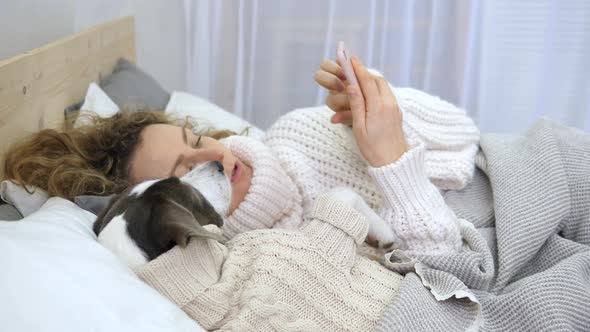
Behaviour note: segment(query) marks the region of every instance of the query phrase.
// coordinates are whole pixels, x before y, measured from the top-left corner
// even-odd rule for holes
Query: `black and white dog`
[[[98,216],[93,227],[99,242],[114,253],[132,268],[142,265],[164,253],[176,245],[186,246],[191,237],[202,237],[214,239],[223,242],[223,237],[202,227],[211,224],[221,227],[223,223],[223,217],[227,215],[230,203],[232,191],[230,181],[225,174],[222,163],[214,161],[202,164],[181,178],[173,177],[160,180],[150,180],[137,185],[112,198],[107,207]],[[393,232],[385,223],[365,202],[359,195],[350,189],[342,187],[329,192],[333,197],[356,209],[369,220],[369,239],[381,247],[387,246],[395,241]]]
[[[208,231],[202,226],[211,224],[221,227],[223,223],[223,216],[227,214],[231,197],[231,185],[220,162],[209,162],[201,165],[181,178],[171,177],[166,179],[145,181],[112,198],[107,206],[97,218],[93,228],[99,242],[117,255],[131,268],[144,264],[172,248],[176,244],[186,246],[190,237],[197,236],[210,238],[221,241],[225,240],[219,235]]]

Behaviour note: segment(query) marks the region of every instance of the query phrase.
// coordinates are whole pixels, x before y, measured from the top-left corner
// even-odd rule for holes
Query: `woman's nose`
[[[187,156],[187,160],[195,165],[211,161],[223,162],[224,156],[223,152],[218,150],[210,149],[203,149],[196,151],[191,151],[189,156]]]

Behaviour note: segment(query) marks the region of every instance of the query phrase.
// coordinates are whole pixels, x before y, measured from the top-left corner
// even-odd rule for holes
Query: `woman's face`
[[[130,164],[130,179],[133,185],[147,180],[174,176],[181,177],[199,164],[210,161],[219,161],[223,164],[225,173],[231,181],[232,189],[232,195],[229,212],[230,215],[243,200],[249,189],[252,177],[252,170],[250,166],[243,163],[218,141],[210,137],[194,135],[191,130],[173,125],[161,124],[153,124],[143,129],[141,133],[141,143],[136,150]]]

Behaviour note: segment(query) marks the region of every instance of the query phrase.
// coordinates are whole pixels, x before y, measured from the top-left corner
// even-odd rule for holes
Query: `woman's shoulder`
[[[267,133],[282,129],[289,128],[307,127],[314,126],[312,127],[318,126],[323,127],[331,125],[330,118],[333,113],[326,105],[320,106],[295,109],[281,116],[267,131]]]

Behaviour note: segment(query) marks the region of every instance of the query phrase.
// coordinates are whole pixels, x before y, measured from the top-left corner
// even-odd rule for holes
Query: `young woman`
[[[195,134],[189,127],[176,124],[160,113],[121,113],[112,118],[99,120],[92,126],[60,133],[46,129],[10,150],[5,163],[6,177],[22,184],[38,186],[52,195],[70,199],[81,194],[111,194],[148,179],[181,176],[200,163],[213,160],[222,162],[227,175],[231,180],[233,192],[229,216],[224,226],[224,234],[229,237],[249,230],[276,227],[299,228],[316,197],[336,186],[348,186],[358,192],[387,222],[402,243],[397,244],[409,252],[440,254],[460,250],[461,240],[455,215],[444,203],[439,190],[462,188],[471,178],[479,136],[479,130],[463,111],[435,97],[410,89],[397,89],[395,95],[385,79],[371,75],[356,57],[352,61],[360,86],[348,85],[339,66],[333,61],[324,61],[315,80],[330,91],[326,103],[336,114],[318,109],[296,110],[282,117],[268,130],[263,142],[235,135],[218,140],[222,135]]]

